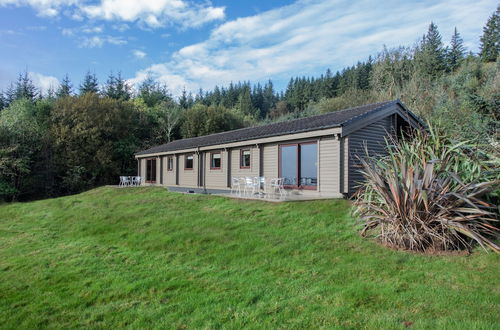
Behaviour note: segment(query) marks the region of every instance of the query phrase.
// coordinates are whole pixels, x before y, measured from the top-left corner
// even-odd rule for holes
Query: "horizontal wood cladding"
[[[360,168],[360,163],[358,157],[366,157],[365,145],[370,156],[381,156],[387,154],[385,139],[392,130],[393,120],[393,116],[388,116],[375,122],[354,132],[348,136],[349,167],[348,176],[349,193],[355,192],[360,182],[362,182],[363,178],[362,174],[359,172]]]
[[[245,147],[231,149],[231,176],[234,177],[247,177],[245,176],[254,177],[259,176],[259,169],[260,155],[259,148],[252,146],[243,146]],[[240,168],[240,158],[242,150],[250,150],[251,154],[250,163],[250,168]]]
[[[319,141],[319,172],[318,170],[319,178],[320,192],[336,193],[340,193],[340,162],[341,160],[339,146],[339,140],[333,137],[324,138]]]
[[[164,158],[164,164],[163,168],[164,172],[164,185],[169,186],[175,185],[176,183],[176,176],[175,172],[177,169],[176,165],[175,156],[171,155],[173,156],[166,156]],[[167,167],[168,167],[168,157],[172,157],[173,169],[169,171]]]
[[[185,154],[181,154],[177,156],[179,156],[178,168],[179,176],[179,186],[187,187],[192,188],[198,187],[198,155],[193,153],[189,153]],[[186,156],[191,155],[193,156],[193,169],[185,169]]]
[[[278,158],[279,158],[278,154],[279,150],[278,144],[273,144],[269,145],[265,145],[263,148],[263,176],[270,178],[278,178],[278,166],[279,162]]]
[[[227,173],[228,169],[227,158],[227,151],[223,150],[214,150],[214,152],[220,152],[221,160],[221,165],[219,169],[215,169],[211,168],[210,164],[211,160],[211,152],[204,152],[205,172],[205,184],[207,189],[214,188],[224,189],[227,188]]]

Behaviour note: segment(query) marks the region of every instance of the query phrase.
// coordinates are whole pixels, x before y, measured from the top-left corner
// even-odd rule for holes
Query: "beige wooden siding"
[[[278,144],[272,144],[270,145],[265,145],[263,151],[263,176],[267,178],[277,178],[279,174],[278,173],[278,157],[279,149]]]
[[[164,185],[169,186],[175,185],[176,182],[175,177],[176,179],[175,171],[177,170],[176,167],[175,156],[171,155],[173,156],[165,156],[164,161]],[[172,157],[173,161],[173,169],[172,171],[168,171],[167,169],[168,161],[168,157]]]
[[[319,189],[321,192],[336,193],[340,193],[340,158],[339,141],[334,137],[327,137],[329,138],[324,138],[319,141],[319,169],[318,173],[319,183]]]
[[[161,165],[160,163],[161,159],[160,157],[156,157],[156,183],[155,181],[154,185],[160,185]]]
[[[236,148],[231,150],[231,177],[259,176],[259,148],[253,147],[245,147],[241,148]],[[240,149],[251,149],[251,164],[250,168],[240,168]]]
[[[358,130],[349,135],[349,174],[348,172],[349,193],[353,193],[363,178],[359,171],[360,167],[358,157],[362,157],[365,156],[365,146],[367,147],[368,151],[371,156],[382,155],[386,154],[385,142],[384,138],[386,138],[391,130],[393,123],[392,116],[387,116],[387,117]]]
[[[228,167],[227,160],[227,153],[223,150],[214,150],[213,152],[220,152],[221,156],[221,169],[210,169],[211,156],[211,151],[204,154],[205,162],[205,185],[207,189],[223,189],[227,188],[227,171]]]
[[[194,153],[193,156],[193,170],[184,170],[185,164],[185,160],[186,154],[179,155],[179,186],[184,187],[188,187],[192,188],[197,187],[198,179],[198,155]]]
[[[141,185],[145,185],[146,169],[146,160],[144,159],[140,159],[140,171],[139,176],[143,177],[142,178],[142,182]]]

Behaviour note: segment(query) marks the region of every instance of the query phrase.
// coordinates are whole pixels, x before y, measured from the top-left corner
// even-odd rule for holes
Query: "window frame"
[[[251,148],[243,148],[241,149],[240,150],[240,169],[250,169],[251,167],[251,161],[252,157],[251,152]],[[243,160],[244,152],[247,151],[249,152],[249,164],[248,166],[244,166],[243,164]]]
[[[220,151],[216,151],[214,152],[210,152],[210,170],[221,170],[222,168],[222,152]],[[218,154],[220,158],[219,159],[219,163],[220,161],[219,167],[214,167],[213,164],[213,156],[215,155]]]
[[[157,158],[147,158],[145,159],[146,163],[145,173],[146,175],[145,182],[148,183],[156,183],[157,181],[156,173],[157,171]],[[148,176],[149,171],[152,171],[151,174],[153,174]],[[154,165],[154,172],[153,170],[152,172],[153,167],[153,163]]]
[[[296,179],[297,185],[284,185],[284,188],[289,189],[317,190],[318,190],[318,185],[314,186],[301,185],[300,182],[301,174],[300,163],[301,149],[301,145],[316,144],[316,148],[318,148],[318,141],[305,141],[303,142],[292,143],[286,144],[280,144],[278,150],[279,153],[278,158],[278,176],[282,178],[282,147],[292,146],[296,146]],[[319,176],[317,165],[318,160],[318,156],[316,153],[316,175]],[[319,182],[319,178],[318,179]]]
[[[188,170],[190,171],[194,169],[194,153],[189,153],[184,155],[184,170]],[[192,167],[190,168],[187,167],[187,163],[189,155],[190,156],[192,157]]]
[[[173,171],[174,167],[174,157],[172,156],[167,156],[167,171]]]

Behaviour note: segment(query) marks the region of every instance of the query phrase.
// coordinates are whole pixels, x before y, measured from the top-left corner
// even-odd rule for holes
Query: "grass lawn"
[[[79,195],[40,201],[0,206],[0,328],[64,328],[75,327],[114,328],[126,326],[137,328],[308,328],[312,327],[379,328],[411,328],[488,329],[500,326],[500,256],[479,250],[468,256],[426,256],[388,250],[370,241],[359,237],[349,212],[349,203],[345,200],[279,203],[241,201],[209,196],[170,193],[160,188],[100,188]]]

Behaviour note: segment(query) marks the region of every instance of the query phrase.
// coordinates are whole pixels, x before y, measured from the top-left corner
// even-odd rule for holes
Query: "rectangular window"
[[[279,176],[284,179],[284,184],[287,188],[306,189],[316,189],[318,181],[317,174],[317,143],[297,143],[299,144],[281,145],[279,158],[280,164],[279,168],[280,172]]]
[[[242,149],[240,152],[240,168],[250,168],[251,160],[251,150],[249,149]]]
[[[221,153],[219,152],[213,152],[215,153],[211,153],[210,165],[210,169],[221,169]]]
[[[194,158],[193,154],[189,154],[185,155],[185,170],[192,170],[193,168],[194,160],[193,162]]]
[[[167,171],[173,171],[174,161],[172,156],[168,156],[170,157],[167,157]]]
[[[152,158],[154,159],[146,159],[146,182],[149,183],[156,183],[156,159]]]

